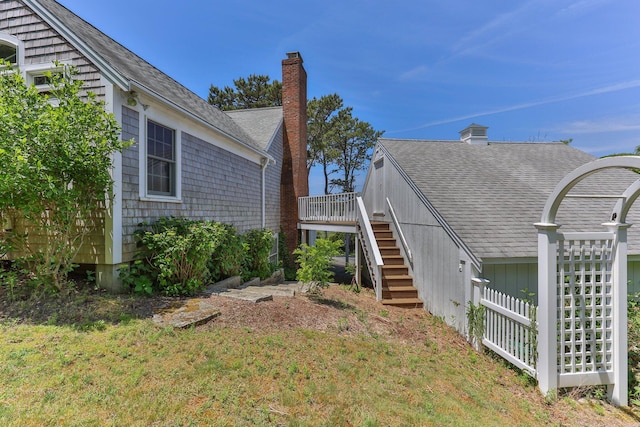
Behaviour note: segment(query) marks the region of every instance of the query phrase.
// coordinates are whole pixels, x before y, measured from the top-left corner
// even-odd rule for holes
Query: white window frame
[[[143,114],[140,126],[140,141],[142,142],[139,146],[139,196],[141,201],[157,201],[175,203],[182,203],[181,187],[182,179],[182,169],[181,146],[182,132],[176,121],[165,115],[148,111],[147,114]],[[147,136],[148,120],[174,131],[174,158],[175,163],[174,172],[174,194],[171,195],[157,194],[150,193],[148,189],[148,141]]]
[[[27,85],[34,84],[38,91],[43,92],[50,91],[52,88],[50,84],[35,85],[35,79],[40,76],[44,76],[48,72],[54,73],[64,71],[64,66],[71,65],[71,62],[67,61],[60,61],[57,66],[54,62],[50,63],[29,65],[22,66],[21,69]]]
[[[12,46],[16,48],[17,53],[16,58],[16,64],[18,68],[21,68],[24,63],[24,45],[21,40],[15,37],[5,33],[0,33],[0,44],[8,46]]]

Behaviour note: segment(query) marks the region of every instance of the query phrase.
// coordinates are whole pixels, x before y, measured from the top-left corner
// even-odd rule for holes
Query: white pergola
[[[605,198],[616,200],[610,217],[606,219],[601,230],[590,232],[560,232],[556,217],[559,207],[573,187],[587,177],[610,168],[640,169],[640,156],[621,156],[600,159],[580,167],[569,174],[556,186],[546,203],[539,223],[534,224],[538,230],[538,344],[537,375],[541,392],[545,394],[559,388],[589,385],[607,385],[609,399],[615,405],[624,406],[628,405],[627,350],[627,228],[626,217],[632,205],[640,194],[640,179],[618,195],[577,195],[586,198]]]

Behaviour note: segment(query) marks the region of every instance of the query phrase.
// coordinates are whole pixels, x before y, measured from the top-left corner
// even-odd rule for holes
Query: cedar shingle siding
[[[260,166],[191,135],[186,132],[181,132],[182,164],[182,203],[168,203],[160,201],[141,201],[139,195],[139,142],[123,152],[123,262],[132,258],[136,249],[133,234],[141,221],[151,222],[162,216],[186,216],[192,219],[207,219],[232,224],[241,232],[261,227],[261,173]],[[276,164],[267,167],[267,227],[277,232],[278,226],[279,186],[279,169]],[[139,113],[123,106],[122,111],[123,140],[138,139],[140,123]],[[274,157],[281,156],[282,144],[280,140],[271,145]]]
[[[51,64],[55,61],[70,61],[78,70],[78,79],[85,81],[86,90],[91,91],[100,96],[104,95],[105,91],[100,79],[100,75],[96,67],[94,66],[45,22],[19,1],[10,1],[0,1],[0,32],[8,33],[21,40],[24,44],[24,51],[25,65],[44,64]]]

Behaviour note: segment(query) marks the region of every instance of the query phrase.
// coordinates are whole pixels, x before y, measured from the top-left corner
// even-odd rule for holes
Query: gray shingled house
[[[44,72],[57,70],[54,61],[75,66],[86,89],[95,93],[105,101],[107,110],[115,115],[122,127],[122,139],[135,139],[135,144],[114,158],[114,201],[106,213],[102,226],[92,234],[75,261],[82,264],[95,265],[99,283],[107,287],[117,286],[117,269],[132,258],[136,249],[133,234],[139,223],[170,215],[213,220],[232,224],[241,232],[255,228],[268,228],[277,233],[282,223],[297,221],[297,211],[291,212],[281,195],[294,198],[308,193],[294,178],[299,164],[306,162],[306,75],[299,53],[289,54],[283,61],[283,108],[275,108],[239,111],[228,114],[217,109],[173,79],[53,0],[1,0],[0,5],[0,55],[16,64],[27,80],[45,91],[48,87],[42,77]],[[295,226],[289,238],[296,239]]]
[[[486,127],[473,124],[461,132],[461,139],[447,141],[380,139],[375,149],[362,194],[369,218],[373,221],[390,223],[396,237],[398,232],[389,212],[392,207],[412,258],[408,259],[406,249],[402,254],[425,308],[463,331],[466,306],[471,299],[472,279],[488,279],[490,287],[516,297],[524,297],[522,290],[537,291],[537,231],[533,224],[539,221],[545,202],[558,182],[577,167],[594,160],[593,156],[562,143],[524,143],[492,142],[488,140]],[[615,199],[572,198],[563,203],[557,217],[563,231],[598,230],[610,218]],[[639,177],[631,171],[617,170],[587,180],[574,190],[578,193],[598,195],[604,186],[622,192]],[[632,226],[629,233],[629,292],[640,292],[640,270],[638,261],[640,252],[640,233]],[[637,212],[630,215],[631,223],[638,222]]]

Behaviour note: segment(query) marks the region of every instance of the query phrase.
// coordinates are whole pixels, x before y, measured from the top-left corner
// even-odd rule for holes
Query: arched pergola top
[[[555,225],[556,215],[560,205],[571,189],[580,182],[587,177],[603,170],[612,168],[635,169],[640,169],[640,156],[617,156],[598,159],[579,167],[564,177],[556,186],[550,195],[544,207],[540,222],[537,226],[550,226]],[[640,195],[640,180],[633,183],[620,197],[614,208],[612,215],[615,214],[614,220],[618,222],[623,223],[630,208],[633,203]]]

